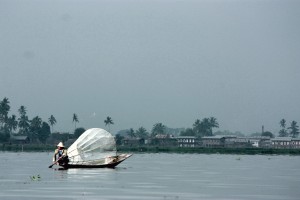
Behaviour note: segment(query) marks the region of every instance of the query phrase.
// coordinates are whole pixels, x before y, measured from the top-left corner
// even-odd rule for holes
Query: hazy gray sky
[[[116,124],[112,127],[112,133],[121,129],[145,127],[149,132],[154,123],[160,122],[172,128],[191,127],[196,119],[213,116],[219,121],[220,130],[240,131],[247,133],[260,131],[263,124],[266,130],[277,132],[279,128],[279,122],[283,117],[289,122],[294,119],[300,124],[300,1],[282,0],[256,0],[194,0],[177,1],[169,0],[106,0],[0,0],[0,98],[8,97],[11,103],[12,110],[9,114],[18,114],[17,109],[22,105],[26,106],[30,118],[39,115],[45,122],[52,113],[58,120],[54,130],[71,131],[75,128],[72,122],[72,114],[76,113],[80,121],[79,125],[85,128],[104,127],[104,119],[109,115]]]

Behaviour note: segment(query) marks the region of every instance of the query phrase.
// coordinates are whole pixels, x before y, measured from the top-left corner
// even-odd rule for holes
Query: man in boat
[[[57,148],[54,153],[53,159],[53,163],[55,163],[61,166],[63,166],[67,165],[69,161],[67,153],[67,150],[62,142],[59,142],[58,146],[57,144]]]

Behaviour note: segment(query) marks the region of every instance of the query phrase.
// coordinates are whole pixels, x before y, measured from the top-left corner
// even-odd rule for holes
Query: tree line
[[[216,118],[215,117],[211,117],[209,118],[205,118],[201,120],[197,119],[193,125],[193,128],[188,128],[181,131],[179,135],[182,136],[197,136],[195,137],[212,136],[213,134],[213,128],[217,128],[219,127],[219,123],[218,123]],[[161,123],[155,123],[149,133],[143,126],[134,131],[133,127],[126,131],[126,133],[129,137],[134,138],[140,138],[144,139],[149,138],[153,138],[159,135],[168,135],[168,130],[167,132],[168,127],[165,125]],[[117,137],[121,137],[119,136],[117,135]]]
[[[29,137],[31,142],[40,142],[45,143],[50,134],[54,132],[54,125],[58,122],[53,115],[50,115],[47,122],[42,120],[40,116],[36,116],[29,120],[26,107],[22,105],[18,110],[18,118],[15,114],[9,115],[10,108],[10,104],[9,99],[5,97],[0,103],[0,142],[7,142],[11,136],[16,134],[21,135],[25,135]],[[194,136],[200,138],[206,136],[213,136],[213,128],[219,128],[219,123],[215,117],[208,117],[210,118],[196,119],[191,128],[182,129],[179,135],[182,136]],[[132,138],[140,138],[144,139],[149,138],[154,138],[158,135],[168,135],[168,127],[161,123],[157,123],[153,125],[153,126],[150,132],[149,132],[142,126],[136,130],[132,128],[128,129],[126,132],[127,135]],[[287,127],[286,120],[282,119],[279,124],[280,124],[281,129],[278,136],[281,137],[298,137],[299,133],[299,127],[296,121],[292,121],[289,127]],[[74,136],[78,137],[86,130],[83,128],[76,128],[79,121],[78,115],[74,112],[72,119],[73,124],[74,122]],[[108,126],[109,133],[110,131],[110,126],[114,124],[112,118],[108,116],[104,121],[105,126]],[[273,134],[269,132],[266,132],[261,134],[264,136],[273,136]],[[116,134],[117,139],[122,139],[123,136]]]
[[[15,135],[19,135],[28,136],[31,143],[46,143],[46,140],[49,138],[50,134],[54,132],[54,126],[57,122],[56,118],[51,114],[47,121],[43,121],[41,117],[36,116],[31,119],[30,120],[28,116],[26,107],[22,105],[18,110],[18,117],[14,114],[10,115],[9,114],[11,108],[9,99],[5,97],[0,102],[0,142],[7,142]],[[85,130],[82,128],[76,128],[77,123],[79,123],[79,119],[76,113],[74,112],[72,120],[75,126],[74,136],[79,137]],[[110,127],[111,124],[114,124],[111,117],[108,116],[104,121],[105,125]],[[53,134],[59,137],[57,134]]]

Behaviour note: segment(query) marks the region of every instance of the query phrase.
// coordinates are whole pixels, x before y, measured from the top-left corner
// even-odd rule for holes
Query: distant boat
[[[105,130],[100,128],[94,128],[86,130],[68,149],[67,152],[69,160],[67,164],[61,166],[66,169],[75,168],[113,168],[131,156],[133,154],[123,154],[117,155],[116,143],[113,135]]]

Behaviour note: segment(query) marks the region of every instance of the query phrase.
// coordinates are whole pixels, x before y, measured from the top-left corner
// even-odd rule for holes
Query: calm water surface
[[[195,200],[199,199],[222,200],[240,199],[245,200],[300,200],[300,157],[296,156],[237,155],[173,154],[135,154],[114,169],[81,169],[57,170],[47,168],[51,163],[52,153],[22,153],[0,152],[0,200],[39,199],[69,199],[88,200],[92,199],[115,200],[169,200],[174,199]],[[30,177],[40,175],[40,180],[31,180]]]

